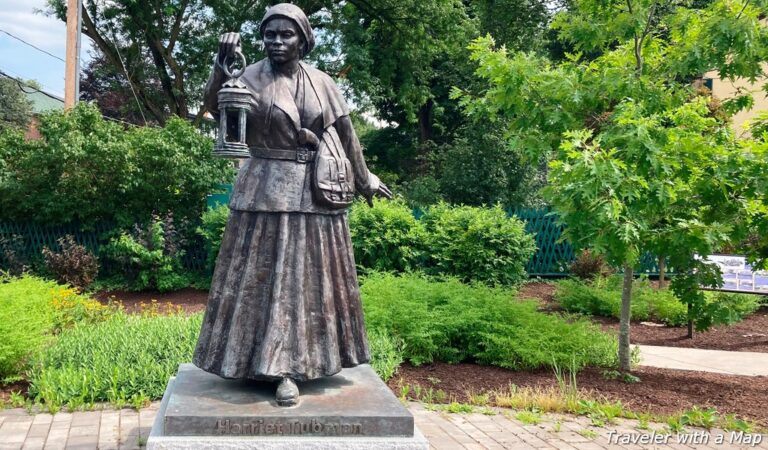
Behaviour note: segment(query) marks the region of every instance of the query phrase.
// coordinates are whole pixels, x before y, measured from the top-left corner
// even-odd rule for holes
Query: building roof
[[[64,109],[64,100],[57,96],[41,90],[37,90],[30,87],[24,87],[22,91],[32,103],[33,113],[36,114],[51,110],[60,110]]]

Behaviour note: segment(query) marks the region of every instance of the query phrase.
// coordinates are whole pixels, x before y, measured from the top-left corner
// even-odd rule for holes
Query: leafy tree
[[[152,116],[147,117],[139,99],[135,97],[124,73],[108,63],[107,59],[100,52],[94,51],[92,58],[82,70],[80,85],[80,100],[94,102],[104,116],[137,125],[157,124],[157,119]],[[149,79],[146,84],[146,94],[156,103],[162,102],[162,92],[159,82],[155,79]]]
[[[583,60],[583,54],[568,55],[565,62],[555,65],[533,55],[518,53],[510,56],[504,48],[494,50],[491,38],[476,40],[471,47],[479,66],[477,73],[489,87],[477,97],[455,90],[467,112],[495,119],[504,118],[510,140],[536,158],[546,155],[551,159],[545,196],[567,225],[568,238],[578,245],[590,247],[624,270],[619,350],[620,369],[630,371],[629,332],[630,306],[633,270],[641,254],[663,243],[678,274],[671,287],[689,307],[689,318],[702,328],[711,324],[713,311],[707,310],[699,286],[716,286],[722,282],[714,268],[695,258],[695,254],[708,254],[724,242],[744,232],[740,219],[750,202],[752,180],[744,168],[750,165],[725,124],[710,106],[710,99],[697,93],[689,82],[709,70],[717,70],[722,78],[757,78],[767,55],[768,34],[758,19],[765,15],[765,5],[716,0],[705,6],[643,0],[612,1],[577,0],[554,20],[560,38],[569,42],[577,50],[599,56]],[[730,113],[751,103],[747,93],[726,100],[723,105]]]
[[[0,77],[0,130],[10,127],[25,127],[31,118],[32,114],[32,103],[24,94],[26,88],[20,83],[8,77]]]

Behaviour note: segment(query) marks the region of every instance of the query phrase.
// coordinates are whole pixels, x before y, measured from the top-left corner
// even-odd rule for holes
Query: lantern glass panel
[[[226,129],[225,142],[234,143],[242,142],[241,138],[240,119],[240,110],[235,108],[225,110],[227,115],[226,122]]]

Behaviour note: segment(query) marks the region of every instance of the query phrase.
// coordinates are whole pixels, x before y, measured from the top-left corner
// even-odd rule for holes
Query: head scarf
[[[268,9],[261,22],[260,27],[260,34],[263,36],[264,29],[269,20],[279,17],[287,18],[293,21],[297,26],[304,39],[304,51],[302,56],[306,56],[315,46],[315,41],[313,32],[308,19],[304,12],[298,6],[287,3],[282,3],[273,6]]]

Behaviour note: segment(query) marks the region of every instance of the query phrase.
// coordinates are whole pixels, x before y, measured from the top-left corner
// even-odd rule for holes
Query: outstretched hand
[[[387,199],[391,199],[393,195],[390,189],[382,182],[380,182],[378,190],[370,195],[366,196],[366,200],[369,206],[369,207],[373,207],[373,197],[376,195]]]

